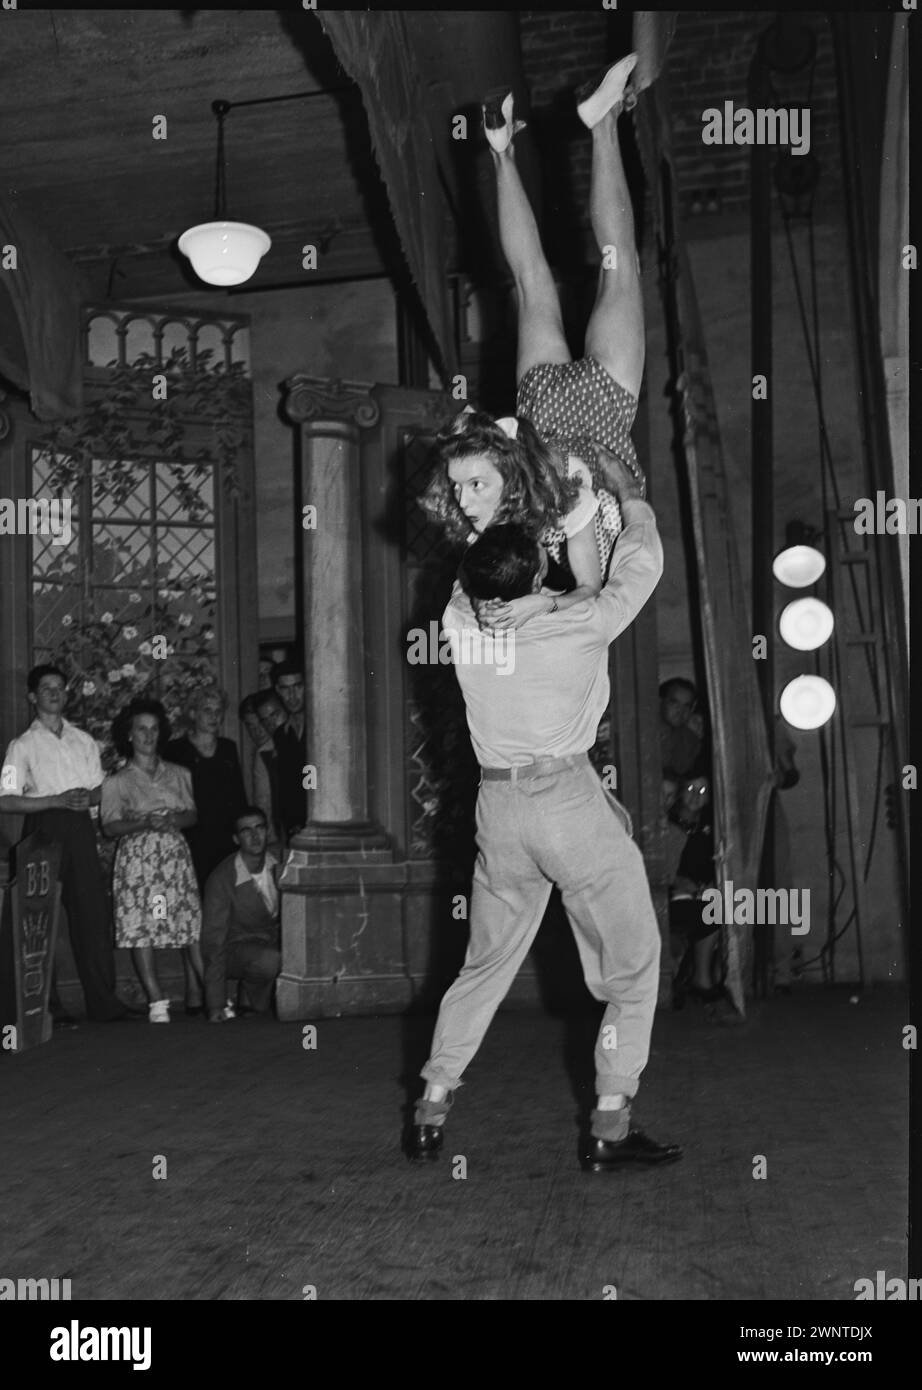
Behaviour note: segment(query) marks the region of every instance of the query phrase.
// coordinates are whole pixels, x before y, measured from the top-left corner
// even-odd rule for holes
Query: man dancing
[[[646,1062],[658,988],[660,939],[641,854],[631,838],[628,814],[602,786],[587,758],[609,696],[607,647],[629,625],[653,591],[662,571],[662,551],[652,510],[643,500],[638,480],[620,460],[610,456],[607,471],[621,506],[624,526],[614,550],[609,579],[600,594],[558,615],[555,595],[546,592],[547,611],[515,632],[515,665],[502,674],[485,661],[455,661],[472,740],[482,771],[476,814],[478,851],[472,894],[470,941],[464,966],[442,1001],[429,1060],[421,1073],[427,1086],[416,1108],[407,1151],[412,1158],[437,1158],[452,1097],[535,938],[554,883],[559,886],[591,994],[607,1003],[595,1049],[597,1103],[581,1161],[586,1171],[601,1172],[632,1164],[661,1164],[682,1158],[679,1146],[658,1144],[630,1125],[630,1105]],[[477,626],[472,603],[541,592],[548,559],[540,544],[516,524],[489,526],[464,555],[455,590],[442,623],[459,652],[461,631]],[[491,611],[490,621],[503,626],[502,608]]]

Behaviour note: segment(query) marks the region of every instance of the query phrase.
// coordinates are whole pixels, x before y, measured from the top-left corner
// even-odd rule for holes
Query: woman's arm
[[[600,593],[602,585],[601,569],[593,516],[578,532],[567,539],[567,558],[577,586],[566,594],[555,595],[538,593],[508,601],[494,600],[479,606],[478,619],[482,628],[501,630],[518,628],[535,616],[556,611],[561,612],[589,598],[594,598]]]
[[[140,814],[136,813],[123,818],[112,819],[102,822],[102,830],[104,835],[109,838],[117,838],[151,829],[152,827],[150,814]]]

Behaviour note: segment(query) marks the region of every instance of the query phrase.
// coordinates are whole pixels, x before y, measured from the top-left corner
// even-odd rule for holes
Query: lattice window
[[[120,464],[118,492],[105,482],[112,472],[103,460],[94,461],[93,474],[78,485],[72,497],[69,544],[53,536],[34,535],[32,596],[33,660],[60,662],[71,677],[69,718],[106,744],[112,719],[130,697],[145,692],[163,700],[172,718],[181,712],[186,692],[204,677],[216,678],[218,668],[214,468],[199,463],[187,465],[140,459]],[[55,459],[47,449],[32,446],[33,495],[46,494]]]
[[[143,693],[162,699],[172,719],[183,711],[189,689],[202,679],[220,676],[220,603],[237,601],[233,582],[229,594],[218,594],[218,517],[241,492],[238,462],[249,457],[252,415],[247,319],[232,315],[212,316],[139,306],[113,305],[84,309],[85,410],[79,419],[54,426],[30,449],[31,493],[69,508],[68,535],[34,534],[32,541],[32,661],[57,660],[70,676],[69,716],[107,746],[112,718],[131,697]]]

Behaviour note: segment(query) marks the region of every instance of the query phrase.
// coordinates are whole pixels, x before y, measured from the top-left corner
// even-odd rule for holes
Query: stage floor
[[[700,1008],[659,1014],[635,1120],[655,1138],[684,1144],[685,1161],[663,1170],[588,1176],[577,1167],[578,1111],[590,1103],[593,1019],[514,1011],[499,1014],[457,1097],[440,1162],[413,1166],[398,1149],[404,1108],[427,1050],[433,1019],[409,1016],[319,1021],[316,1050],[303,1047],[302,1026],[249,1018],[218,1027],[178,1014],[171,1026],[85,1024],[22,1056],[0,1053],[4,1116],[0,1146],[4,1192],[0,1225],[0,1278],[70,1278],[72,1299],[302,1300],[313,1286],[321,1300],[598,1300],[616,1293],[621,1300],[854,1300],[857,1279],[906,1275],[908,1054],[901,1045],[906,1009],[901,992],[880,986],[852,1005],[847,990],[804,989],[757,1005],[745,1026],[709,1024]]]

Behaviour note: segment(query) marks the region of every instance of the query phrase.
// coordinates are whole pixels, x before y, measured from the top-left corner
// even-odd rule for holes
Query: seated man
[[[268,829],[264,811],[250,805],[236,818],[234,839],[240,851],[227,857],[212,873],[206,882],[201,946],[205,970],[205,991],[208,1022],[217,1023],[234,1017],[233,1009],[227,1007],[227,978],[243,980],[253,1008],[260,1013],[270,1011],[274,983],[281,966],[279,900],[277,881],[278,862],[267,850]]]

